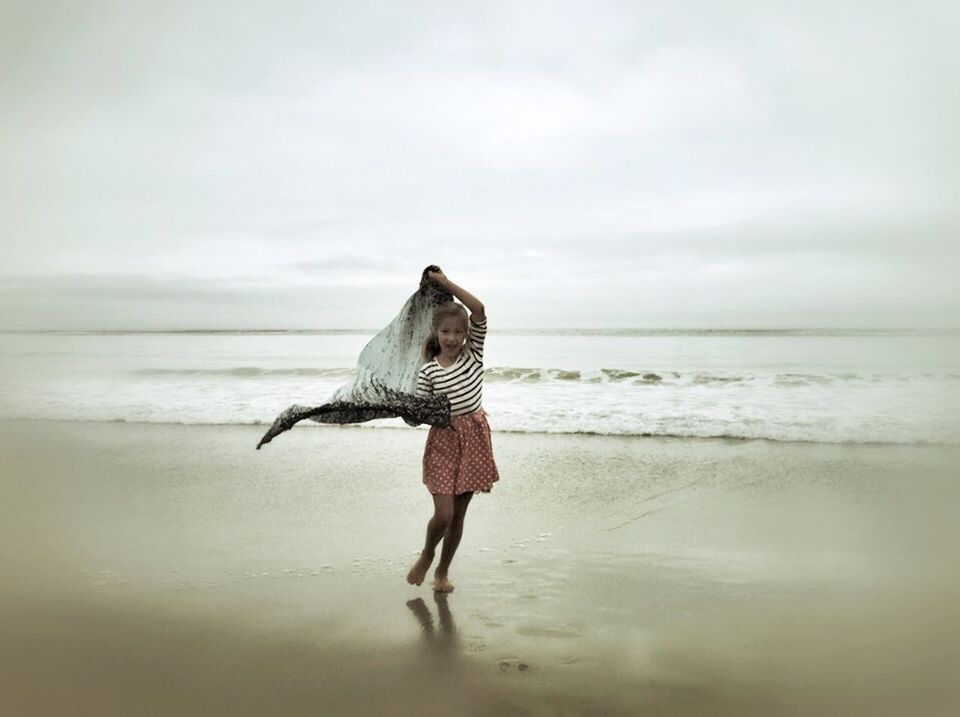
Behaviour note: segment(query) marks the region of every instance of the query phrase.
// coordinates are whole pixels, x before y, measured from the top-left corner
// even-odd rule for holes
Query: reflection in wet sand
[[[420,624],[422,632],[422,643],[430,654],[450,660],[459,657],[460,643],[458,632],[448,602],[448,594],[439,592],[433,592],[437,610],[439,623],[439,632],[435,628],[432,613],[422,598],[413,599],[406,602],[407,607],[413,612]]]

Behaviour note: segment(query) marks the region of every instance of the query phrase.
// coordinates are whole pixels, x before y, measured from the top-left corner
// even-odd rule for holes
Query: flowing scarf
[[[402,417],[409,425],[426,424],[445,428],[450,422],[450,405],[448,396],[440,394],[423,397],[415,396],[418,371],[423,362],[421,352],[424,343],[432,331],[432,317],[434,306],[454,300],[452,295],[427,278],[427,271],[439,271],[439,267],[430,265],[422,273],[419,289],[406,301],[397,316],[368,343],[359,356],[355,378],[335,391],[325,404],[313,407],[294,404],[282,412],[257,444],[257,449],[305,418],[320,423],[349,424],[383,418]]]

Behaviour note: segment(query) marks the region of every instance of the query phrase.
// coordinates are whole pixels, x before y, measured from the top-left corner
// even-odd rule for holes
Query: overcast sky
[[[379,328],[392,318],[431,262],[485,302],[492,327],[664,327],[957,326],[960,322],[958,211],[960,98],[960,17],[950,2],[578,2],[211,2],[5,2],[0,32],[0,270],[1,328]]]

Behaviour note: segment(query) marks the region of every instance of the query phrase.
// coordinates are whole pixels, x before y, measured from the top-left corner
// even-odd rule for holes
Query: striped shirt
[[[451,416],[465,415],[481,408],[483,373],[483,349],[487,326],[486,318],[480,322],[475,324],[471,318],[468,322],[468,335],[466,343],[455,363],[446,368],[440,365],[436,358],[424,364],[418,372],[416,396],[427,396],[433,394],[443,394],[448,396],[451,404]]]

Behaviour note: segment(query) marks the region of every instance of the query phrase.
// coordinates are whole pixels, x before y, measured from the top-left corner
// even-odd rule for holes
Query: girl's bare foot
[[[436,592],[451,592],[454,590],[454,586],[445,575],[439,575],[435,574],[435,578],[433,582],[433,590]]]
[[[407,577],[407,582],[411,584],[420,585],[424,578],[434,557],[432,554],[421,552],[419,559],[409,571]]]

